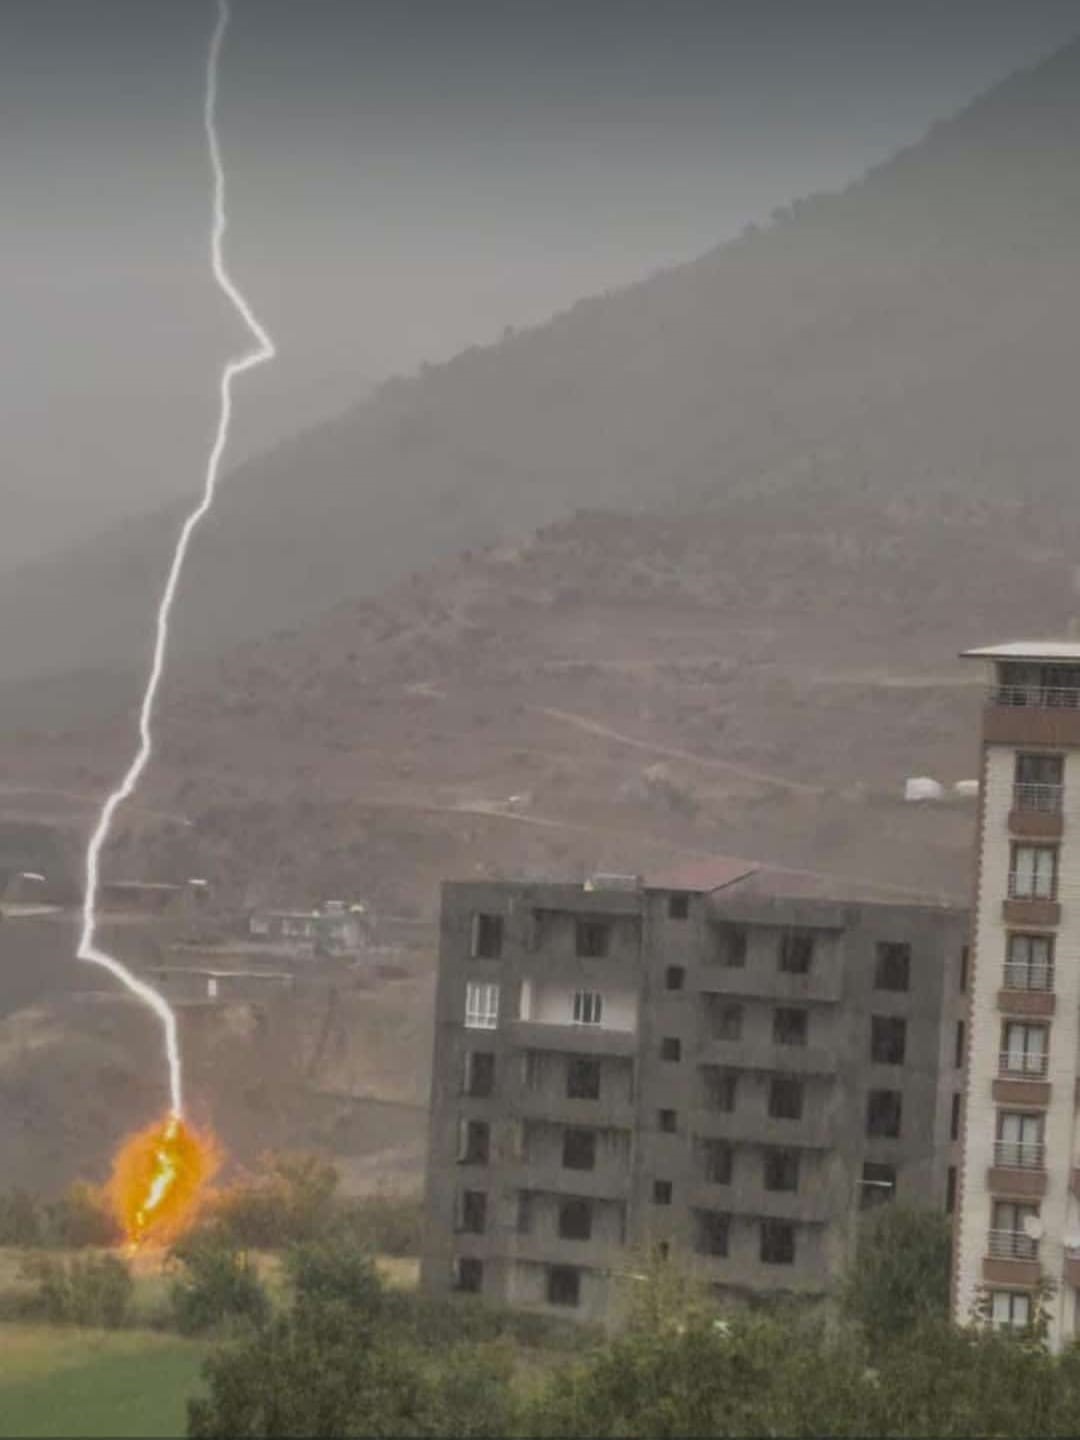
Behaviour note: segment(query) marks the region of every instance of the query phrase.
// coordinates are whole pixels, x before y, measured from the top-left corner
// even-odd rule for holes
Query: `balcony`
[[[1056,898],[1056,886],[1034,885],[1032,876],[1012,871],[1008,877],[1008,897],[1003,903],[1003,918],[1008,924],[1041,928],[1055,926],[1060,923],[1061,908]]]
[[[1007,964],[1005,968],[1004,987],[998,992],[997,1007],[999,1012],[1018,1017],[1050,1018],[1055,1014],[1056,998],[1053,992],[1053,967],[1046,967],[1042,975],[1037,975],[1025,966],[1011,966]]]
[[[1006,685],[991,688],[983,718],[984,738],[988,743],[1045,745],[1051,747],[1072,745],[1080,742],[1080,688],[1034,685]]]
[[[998,1077],[993,1080],[992,1090],[994,1100],[999,1103],[1016,1103],[1043,1107],[1049,1105],[1051,1088],[1046,1078],[1048,1071],[1048,1053],[1044,1050],[1038,1051],[1005,1050],[1000,1053]]]
[[[521,1084],[514,1084],[507,1089],[507,1112],[521,1118],[591,1128],[633,1129],[636,1123],[636,1105],[624,1095],[605,1095],[602,1087],[600,1096],[594,1099],[566,1096],[565,1089],[552,1086],[533,1090]]]
[[[1038,1257],[1039,1243],[1021,1231],[1009,1230],[991,1230],[988,1236],[987,1255],[983,1258],[982,1277],[985,1284],[1025,1288],[1034,1288],[1039,1284],[1041,1273]]]
[[[748,1105],[729,1112],[702,1106],[690,1112],[690,1126],[693,1133],[704,1139],[719,1139],[755,1145],[776,1145],[802,1149],[830,1150],[837,1142],[837,1126],[832,1118],[816,1108],[798,1119],[786,1119],[770,1116],[759,1106]]]
[[[538,1021],[515,1020],[507,1027],[513,1044],[519,1047],[571,1054],[633,1056],[637,1054],[638,1038],[635,1030],[620,1030],[594,1025],[557,1024]]]
[[[1009,991],[1020,992],[1052,992],[1054,988],[1054,965],[1052,961],[1046,962],[1033,961],[1029,963],[1007,961],[1004,966],[1003,979],[1004,988]]]
[[[715,1065],[734,1070],[810,1076],[833,1076],[839,1067],[836,1050],[820,1045],[776,1044],[770,1039],[761,1041],[709,1039],[703,1040],[697,1059],[700,1064]]]
[[[1020,1230],[997,1229],[989,1231],[988,1242],[988,1254],[995,1259],[1034,1260],[1038,1259],[1039,1242]]]
[[[1041,1142],[1031,1143],[998,1140],[995,1144],[994,1163],[988,1173],[987,1183],[991,1193],[1018,1197],[1043,1196],[1047,1187],[1047,1174],[1045,1168],[1045,1147]]]
[[[1010,831],[1018,837],[1055,839],[1063,834],[1063,788],[1061,784],[1017,783],[1013,790],[1013,802],[1008,821]]]

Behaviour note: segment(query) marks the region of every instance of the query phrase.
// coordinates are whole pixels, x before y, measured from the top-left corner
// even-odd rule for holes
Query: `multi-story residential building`
[[[449,883],[443,887],[423,1278],[428,1291],[473,1290],[506,1302],[601,1319],[611,1313],[617,1284],[643,1246],[679,1246],[724,1297],[783,1292],[808,1298],[827,1296],[849,1256],[859,1207],[894,1195],[945,1208],[951,1204],[964,1044],[962,978],[967,916],[955,908],[799,898],[777,886],[777,874],[719,862],[711,873],[660,884]]]
[[[1080,1006],[1080,891],[1080,644],[1064,642],[1012,643],[966,653],[993,665],[993,683],[982,717],[982,758],[971,954],[970,1039],[953,1299],[955,1317],[963,1322],[983,1303],[998,1324],[1017,1325],[1032,1319],[1040,1290],[1054,1289],[1047,1301],[1051,1342],[1056,1348],[1080,1332],[1080,1171],[1077,1167],[1078,1033]]]

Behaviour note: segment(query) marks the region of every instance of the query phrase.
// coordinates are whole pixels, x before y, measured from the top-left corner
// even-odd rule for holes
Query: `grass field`
[[[202,1343],[146,1331],[107,1332],[3,1323],[0,1327],[0,1437],[89,1436],[183,1436],[186,1423],[185,1400],[199,1388],[199,1368],[207,1347]]]

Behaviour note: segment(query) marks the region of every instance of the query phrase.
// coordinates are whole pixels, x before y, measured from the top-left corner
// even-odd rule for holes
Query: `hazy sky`
[[[841,185],[1017,66],[1032,62],[1080,30],[1075,0],[489,0],[237,0],[222,76],[221,128],[231,190],[231,268],[280,343],[281,362],[245,383],[239,414],[238,454],[344,405],[373,381],[496,336],[505,325],[535,322],[584,295],[702,252],[795,195]],[[0,0],[0,301],[1,565],[32,556],[197,484],[214,415],[216,369],[236,329],[207,270],[208,176],[200,122],[205,49],[214,14],[213,0]]]

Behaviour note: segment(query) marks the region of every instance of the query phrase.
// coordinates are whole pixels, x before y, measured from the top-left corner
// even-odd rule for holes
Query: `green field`
[[[199,1368],[207,1347],[201,1343],[146,1331],[97,1331],[4,1323],[0,1327],[0,1437],[83,1436],[183,1436],[186,1422],[185,1400],[199,1388]]]

